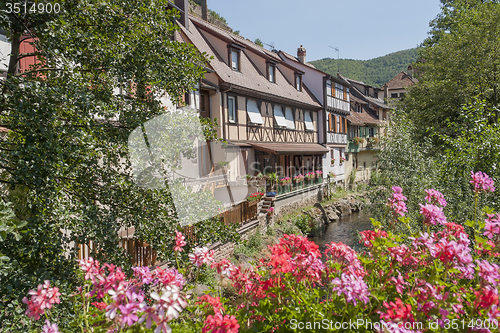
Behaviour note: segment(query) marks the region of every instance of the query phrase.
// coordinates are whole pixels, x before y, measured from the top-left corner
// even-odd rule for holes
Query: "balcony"
[[[347,146],[348,141],[347,134],[343,134],[339,133],[328,132],[327,137],[327,143],[332,144],[346,144]]]
[[[327,106],[331,108],[336,108],[334,109],[342,110],[348,112],[350,111],[350,103],[346,101],[338,99],[332,96],[327,96]]]

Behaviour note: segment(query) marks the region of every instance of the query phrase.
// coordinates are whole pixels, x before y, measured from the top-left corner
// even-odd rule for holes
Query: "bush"
[[[313,223],[313,222],[310,216],[303,214],[300,215],[296,215],[291,218],[291,223],[295,225],[302,233],[303,235],[307,235],[312,231]]]

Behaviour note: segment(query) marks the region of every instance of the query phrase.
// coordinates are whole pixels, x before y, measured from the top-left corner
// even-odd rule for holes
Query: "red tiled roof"
[[[387,85],[389,90],[394,89],[403,89],[416,83],[418,80],[409,76],[406,72],[402,71],[399,73],[385,84],[386,85]]]
[[[318,109],[322,107],[303,83],[303,91],[298,91],[293,84],[286,79],[281,71],[280,66],[281,58],[273,52],[260,47],[253,43],[213,25],[197,18],[190,16],[190,31],[180,25],[182,31],[198,50],[206,53],[214,58],[208,61],[211,67],[223,82],[246,89],[284,99],[305,104],[312,109]],[[240,52],[240,71],[233,70],[213,48],[208,43],[199,29],[206,31],[219,38],[235,42],[247,47]],[[278,64],[276,74],[276,83],[270,82],[257,68],[247,55],[247,52],[253,52],[259,56],[271,58],[277,60]]]

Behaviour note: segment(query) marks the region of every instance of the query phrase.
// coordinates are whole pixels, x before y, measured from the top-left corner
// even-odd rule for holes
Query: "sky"
[[[257,38],[279,50],[295,55],[299,46],[303,45],[307,52],[307,62],[327,58],[337,58],[366,60],[418,46],[427,36],[429,29],[429,21],[435,18],[440,11],[440,0],[286,0],[207,0],[209,9],[213,10],[226,19],[229,26],[234,30],[239,30],[241,36],[253,41]],[[331,47],[338,48],[339,53]]]

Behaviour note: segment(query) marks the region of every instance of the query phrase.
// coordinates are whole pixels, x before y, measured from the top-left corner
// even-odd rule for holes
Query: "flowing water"
[[[326,249],[325,244],[333,242],[341,242],[351,247],[356,250],[360,249],[361,245],[359,242],[358,232],[365,230],[372,229],[372,225],[370,221],[370,215],[364,212],[357,213],[354,213],[350,215],[341,217],[337,222],[333,222],[327,225],[321,230],[320,230],[313,236],[308,238],[318,245],[321,252],[322,252]]]

